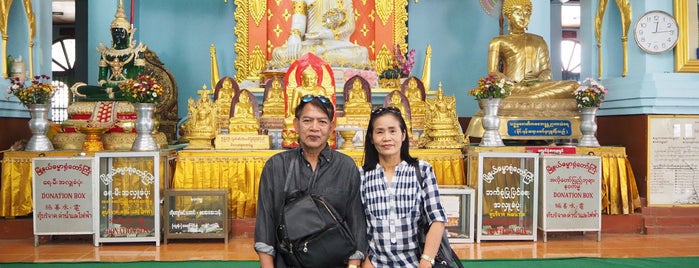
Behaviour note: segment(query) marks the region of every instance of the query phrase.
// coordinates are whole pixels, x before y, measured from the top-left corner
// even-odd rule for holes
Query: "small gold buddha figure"
[[[277,117],[282,118],[285,116],[284,101],[284,92],[282,87],[282,83],[280,78],[272,78],[271,85],[267,90],[266,96],[263,103],[263,117]]]
[[[217,114],[216,113],[216,106],[209,97],[212,92],[211,90],[207,90],[205,85],[197,92],[200,96],[199,101],[194,101],[191,97],[188,101],[188,120],[182,127],[185,132],[185,139],[189,140],[189,145],[184,149],[213,149],[212,140],[214,139],[218,129],[216,125]]]
[[[250,100],[251,93],[247,90],[241,90],[237,96],[237,101],[234,106],[232,115],[229,120],[229,128],[228,126],[229,133],[250,133],[257,134],[259,127],[259,122],[255,114],[255,110],[253,105]]]
[[[409,104],[406,97],[399,90],[395,90],[389,93],[390,97],[388,95],[390,101],[384,106],[389,107],[394,107],[400,110],[404,120],[406,123],[409,137],[413,137],[412,136],[411,111],[410,110]]]
[[[228,129],[228,120],[230,117],[231,105],[233,98],[238,92],[238,86],[236,82],[230,77],[226,76],[217,83],[216,88],[214,95],[214,100],[216,104],[217,108],[217,114],[219,127],[222,129]]]
[[[424,122],[425,118],[425,100],[424,86],[421,81],[417,78],[413,76],[409,78],[403,85],[402,93],[405,95],[408,100],[410,106],[412,123],[414,128],[419,129],[423,129]]]
[[[353,81],[351,89],[346,90],[344,108],[345,116],[364,116],[368,117],[371,113],[371,103],[367,97],[367,91],[364,84],[368,86],[368,82],[362,81],[364,80],[360,76],[356,76]]]
[[[444,97],[441,82],[436,97],[427,99],[426,102],[427,109],[426,114],[426,119],[424,133],[420,139],[420,147],[432,149],[461,148],[465,145],[455,108],[455,96]]]

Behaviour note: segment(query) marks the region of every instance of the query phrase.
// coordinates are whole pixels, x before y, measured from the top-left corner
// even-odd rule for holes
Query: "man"
[[[367,247],[366,232],[366,223],[359,193],[360,177],[356,164],[351,158],[339,152],[330,149],[327,142],[331,132],[334,131],[334,108],[331,101],[323,96],[306,95],[301,98],[295,110],[294,127],[298,135],[299,147],[273,155],[266,163],[261,175],[258,197],[254,247],[258,254],[262,268],[289,267],[283,260],[281,254],[277,254],[279,243],[276,232],[280,222],[280,215],[285,201],[291,191],[308,189],[307,193],[322,196],[330,203],[347,224],[355,238],[357,250],[348,260],[347,267],[357,267],[365,256],[364,252]],[[285,191],[285,186],[290,188]],[[287,182],[287,176],[291,181]]]

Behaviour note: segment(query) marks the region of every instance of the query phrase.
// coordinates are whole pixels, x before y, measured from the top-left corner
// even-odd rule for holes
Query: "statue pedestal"
[[[217,135],[214,143],[216,149],[246,150],[266,150],[270,149],[271,145],[270,136],[266,135],[262,135],[247,133],[234,133],[232,134],[225,134]]]
[[[189,145],[184,148],[185,150],[200,149],[214,149],[214,147],[212,144],[212,138],[204,137],[190,137],[192,136],[186,138],[189,140]]]
[[[499,132],[502,139],[517,140],[540,140],[573,139],[579,138],[583,135],[580,131],[580,112],[574,99],[550,99],[540,100],[521,98],[506,98],[501,101],[498,112],[500,120]],[[482,122],[484,114],[481,108],[471,119],[465,134],[468,137],[482,137],[484,132]]]

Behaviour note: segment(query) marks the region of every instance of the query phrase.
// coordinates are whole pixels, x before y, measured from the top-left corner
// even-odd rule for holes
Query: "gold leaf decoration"
[[[408,15],[407,8],[408,4],[408,0],[394,0],[395,2],[394,26],[393,25],[394,33],[394,44],[399,45],[402,51],[407,51],[408,45],[406,41],[408,34],[408,26],[407,28]]]
[[[394,2],[394,0],[392,0],[386,0],[382,1],[379,0],[375,2],[375,8],[378,15],[378,16],[383,24],[386,25],[388,19],[393,12]],[[399,0],[395,0],[396,1],[401,1]]]
[[[249,28],[247,19],[249,15],[248,10],[247,0],[235,0],[234,4],[237,6],[234,13],[234,18],[236,22],[234,29],[234,33],[237,38],[236,42],[234,45],[234,50],[237,55],[234,65],[236,72],[235,78],[238,83],[242,82],[250,73],[249,71],[247,46],[249,38],[248,36]]]
[[[259,45],[256,45],[252,52],[250,66],[250,75],[247,79],[253,80],[257,80],[260,78],[260,74],[263,69],[266,68],[266,59],[265,55],[263,51],[260,47]]]
[[[383,45],[376,56],[376,69],[378,74],[381,74],[382,72],[390,67],[392,59],[392,52],[385,46],[387,45]]]
[[[254,0],[249,2],[250,5],[249,10],[250,8],[250,13],[257,26],[259,26],[261,20],[264,15],[266,8],[266,1],[256,1]]]

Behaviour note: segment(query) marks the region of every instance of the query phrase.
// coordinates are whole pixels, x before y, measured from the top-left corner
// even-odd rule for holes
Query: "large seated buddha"
[[[285,45],[274,49],[269,67],[275,69],[282,69],[287,67],[302,55],[309,53],[316,54],[333,67],[348,67],[358,69],[365,69],[371,66],[369,59],[367,48],[350,42],[349,39],[355,29],[355,20],[353,4],[351,0],[294,0],[293,5],[293,10],[290,34]]]
[[[503,4],[503,12],[507,20],[510,31],[508,34],[495,37],[490,42],[488,52],[488,73],[496,73],[513,82],[512,95],[501,102],[498,113],[501,119],[500,134],[503,139],[553,139],[576,138],[581,136],[579,129],[580,120],[577,105],[572,94],[579,85],[576,81],[557,81],[552,79],[548,47],[544,39],[540,36],[526,32],[532,11],[532,4],[530,0],[505,0]],[[484,131],[482,126],[483,112],[482,108],[473,116],[466,131],[466,135],[472,137],[481,137]]]

